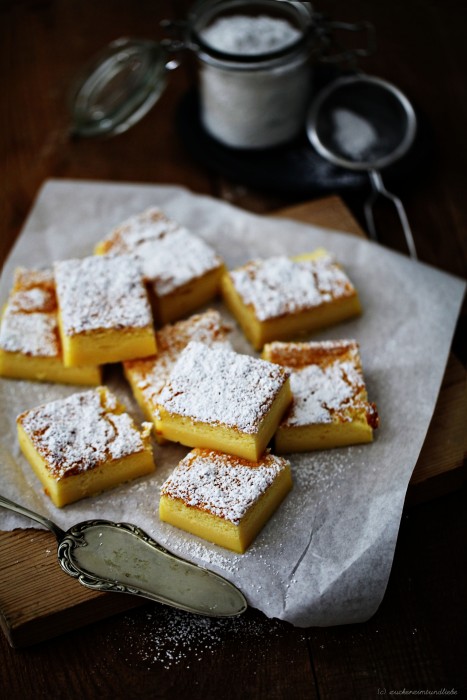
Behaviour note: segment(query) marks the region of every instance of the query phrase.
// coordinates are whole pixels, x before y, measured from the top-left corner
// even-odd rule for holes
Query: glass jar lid
[[[166,87],[168,70],[173,67],[163,46],[156,42],[141,39],[121,38],[111,43],[84,67],[73,86],[70,102],[73,135],[86,137],[104,135],[114,135],[125,131],[142,118],[157,101]]]

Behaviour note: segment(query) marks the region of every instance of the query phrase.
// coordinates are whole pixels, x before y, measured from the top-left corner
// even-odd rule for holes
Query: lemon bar
[[[157,408],[156,429],[165,439],[193,447],[210,448],[255,461],[261,457],[292,400],[289,382],[289,372],[282,367],[220,346],[209,346],[192,340],[181,353],[160,395]]]
[[[57,305],[54,276],[51,270],[37,270],[17,268],[12,289],[4,309],[0,326],[0,376],[11,378],[84,385],[98,385],[101,381],[101,371],[98,365],[84,365],[73,367],[64,367],[57,318]]]
[[[216,451],[200,449],[194,449],[181,461],[167,481],[162,485],[159,512],[161,520],[216,544],[239,553],[244,553],[292,487],[290,464],[283,458],[267,454],[256,463]]]
[[[186,228],[171,220],[157,207],[152,207],[126,221],[110,233],[108,237],[97,245],[95,250],[96,254],[113,254],[132,253],[141,261],[144,278],[148,287],[157,325],[163,325],[184,317],[210,301],[219,291],[220,279],[225,270],[223,261],[207,243]]]
[[[373,431],[378,427],[379,419],[375,404],[369,402],[363,375],[358,343],[353,340],[335,340],[319,342],[296,343],[274,342],[264,347],[263,357],[290,369],[293,400],[292,406],[280,425],[275,436],[275,451],[281,454],[285,453],[309,451],[370,442],[373,440]]]
[[[43,486],[46,493],[57,507],[62,507],[70,503],[116,486],[121,483],[153,472],[155,468],[150,438],[151,424],[147,423],[138,429],[130,416],[106,387],[98,387],[82,393],[74,394],[65,399],[54,401],[24,412],[17,419],[18,438],[21,449]]]
[[[133,358],[154,355],[156,351],[155,333],[150,305],[138,262],[129,255],[111,257],[91,257],[61,261],[54,265],[59,312],[58,321],[63,350],[64,364],[70,367],[82,364],[96,364],[113,363]]]
[[[267,259],[251,261],[239,268],[224,274],[221,284],[223,298],[255,349],[260,350],[265,343],[275,340],[288,340],[360,314],[361,308],[357,291],[342,268],[326,250],[319,249],[311,253],[302,255],[292,259],[285,256],[278,256]]]
[[[124,361],[123,365],[125,375],[136,399],[147,419],[155,422],[156,414],[156,408],[160,394],[180,353],[192,339],[210,345],[216,343],[227,343],[231,328],[223,320],[218,311],[211,309],[201,314],[196,314],[185,320],[179,321],[173,325],[169,324],[156,332],[156,339],[158,351],[157,355],[148,358]]]

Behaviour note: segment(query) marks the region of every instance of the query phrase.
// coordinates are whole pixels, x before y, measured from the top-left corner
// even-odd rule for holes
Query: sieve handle
[[[373,206],[378,196],[382,196],[391,201],[395,205],[404,234],[408,250],[410,255],[413,259],[417,259],[417,253],[411,229],[402,201],[396,196],[388,191],[385,187],[380,172],[375,170],[370,170],[369,175],[372,187],[372,191],[364,206],[365,215],[370,236],[373,240],[377,240],[377,236],[373,212]]]

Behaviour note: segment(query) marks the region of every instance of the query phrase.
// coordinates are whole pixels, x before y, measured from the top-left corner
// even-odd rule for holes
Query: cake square
[[[291,372],[291,383],[293,403],[280,425],[275,436],[275,449],[279,454],[316,450],[369,442],[373,441],[373,431],[378,427],[379,419],[375,404],[369,402],[363,375],[358,343],[353,340],[331,340],[320,342],[296,343],[274,342],[265,346],[263,352],[263,358],[288,368]]]
[[[179,442],[190,447],[203,447],[221,451],[253,461],[258,460],[264,452],[291,401],[291,396],[288,371],[277,365],[218,346],[209,346],[192,340],[181,353],[160,395],[157,408],[156,429],[167,440]]]
[[[291,258],[278,256],[263,260],[254,260],[224,275],[221,284],[221,290],[225,302],[241,326],[245,334],[256,350],[260,350],[265,343],[275,340],[288,340],[360,314],[361,309],[357,291],[342,268],[327,251],[318,248],[315,252]]]
[[[62,261],[55,264],[55,275],[59,310],[58,319],[65,366],[75,366],[81,364],[98,364],[119,362],[128,359],[156,354],[156,344],[151,309],[138,262],[130,254],[112,257],[92,257]]]
[[[147,423],[138,429],[130,415],[106,387],[101,386],[66,398],[48,403],[22,413],[17,419],[18,438],[21,449],[43,486],[46,493],[58,508],[116,486],[121,483],[153,472],[155,468],[150,438],[151,424]]]
[[[131,253],[140,261],[145,281],[147,285],[157,325],[162,325],[175,321],[191,313],[212,299],[219,291],[220,279],[225,270],[223,261],[207,243],[186,228],[171,220],[157,207],[152,207],[130,218],[110,233],[108,237],[97,245],[95,250],[96,254],[114,254]]]
[[[293,486],[289,461],[268,453],[258,461],[253,462],[216,451],[200,449],[193,449],[180,463],[162,486],[159,510],[161,520],[216,544],[243,554]]]
[[[62,349],[58,330],[57,303],[54,278],[51,270],[35,270],[23,268],[16,268],[13,285],[4,309],[0,325],[0,375],[9,378],[86,385],[98,385],[101,381],[101,368],[96,365],[84,365],[73,367],[64,367]]]
[[[210,345],[217,343],[228,343],[228,335],[231,329],[223,320],[218,311],[210,309],[201,314],[197,314],[171,325],[166,325],[161,330],[156,331],[157,355],[148,358],[124,361],[123,365],[125,375],[132,389],[134,395],[146,418],[156,423],[156,411],[160,394],[181,352],[192,339]],[[156,434],[157,441],[164,441],[161,437]]]

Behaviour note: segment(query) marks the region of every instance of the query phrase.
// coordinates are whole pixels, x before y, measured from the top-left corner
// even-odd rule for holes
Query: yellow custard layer
[[[149,286],[150,297],[156,322],[160,326],[176,321],[192,313],[211,301],[219,292],[221,278],[225,272],[225,267],[222,265],[211,271],[186,283],[170,293],[163,295],[157,295]]]
[[[120,362],[130,359],[155,355],[157,348],[153,327],[122,330],[105,329],[78,333],[69,336],[63,329],[63,325],[60,312],[58,318],[58,323],[61,333],[65,366],[74,367],[84,364],[96,363],[103,364]]]

